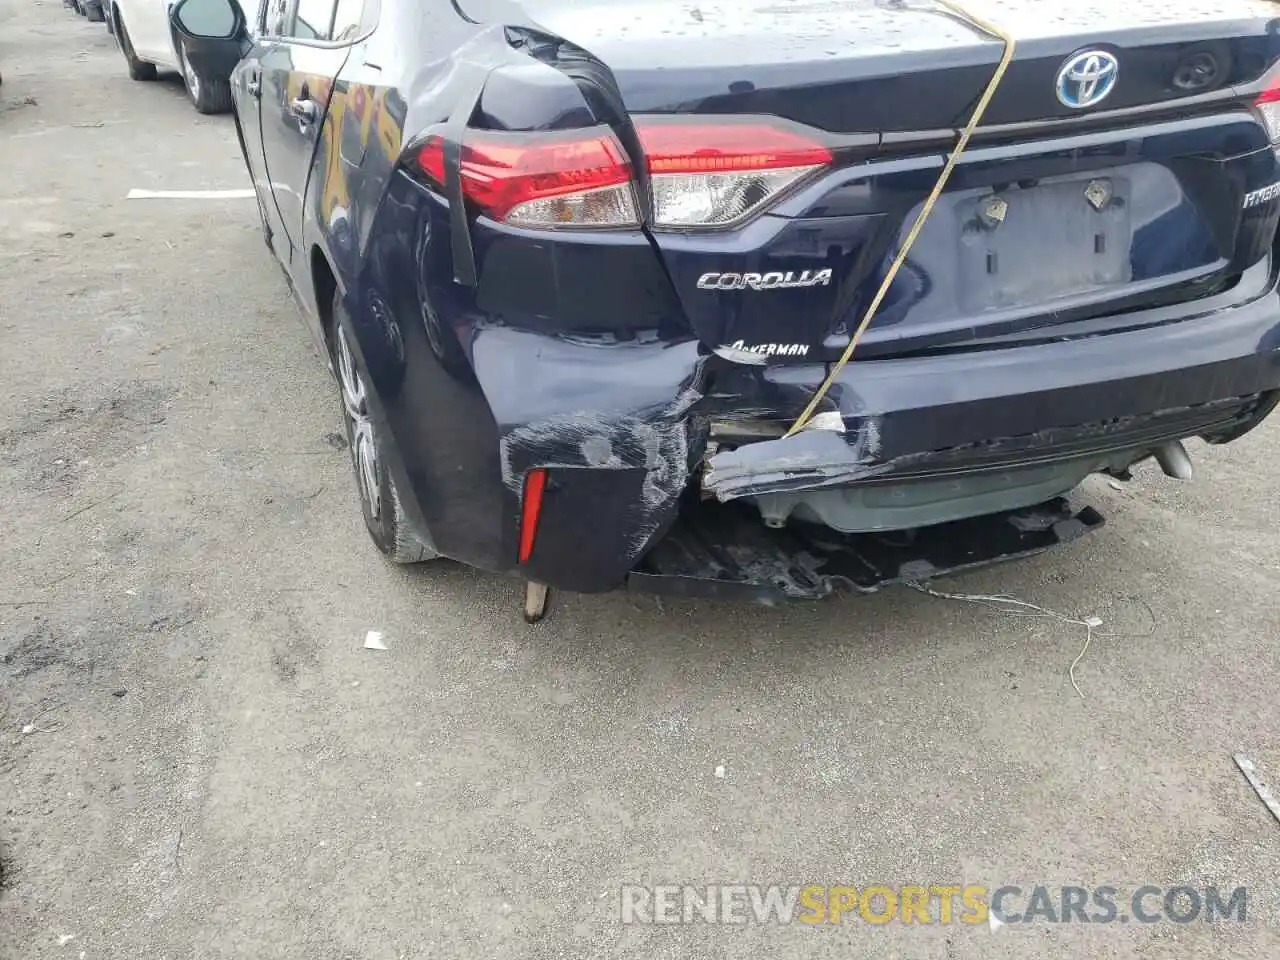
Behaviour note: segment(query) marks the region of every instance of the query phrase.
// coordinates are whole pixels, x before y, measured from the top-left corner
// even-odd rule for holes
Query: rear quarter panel
[[[114,0],[127,30],[136,55],[141,59],[166,68],[176,69],[177,64],[169,21],[169,15],[172,5],[164,0]]]
[[[344,271],[353,237],[359,269],[341,280],[379,417],[396,441],[392,467],[408,514],[446,556],[484,569],[503,570],[515,566],[521,483],[528,467],[549,462],[563,465],[547,503],[548,526],[526,574],[555,571],[555,585],[590,590],[617,586],[647,543],[672,516],[687,475],[688,449],[681,416],[687,395],[682,386],[701,366],[687,329],[660,335],[651,295],[630,297],[643,262],[667,286],[652,247],[643,236],[594,235],[555,245],[536,232],[509,230],[473,217],[468,230],[479,285],[456,281],[455,222],[444,198],[395,166],[403,147],[475,102],[479,121],[505,129],[546,129],[594,114],[574,80],[512,48],[502,29],[454,26],[459,45],[443,50],[436,32],[419,63],[398,65],[402,80],[390,85],[343,72],[349,97],[360,82],[368,82],[380,111],[363,144],[358,174],[348,173],[346,216],[334,219],[327,237]],[[579,334],[595,334],[598,342],[568,342],[562,307],[573,307]],[[597,535],[577,543],[587,514],[598,524]],[[533,81],[533,96],[507,72],[508,68]],[[630,346],[602,346],[629,338]]]
[[[363,51],[357,46],[348,58],[347,64],[328,88],[328,106],[314,157],[307,190],[302,253],[309,268],[313,251],[318,248],[326,257],[341,291],[349,290],[358,271],[360,256],[356,224],[371,216],[379,203],[384,185],[370,179],[363,170],[373,130],[371,105],[376,98],[385,97],[387,88],[379,86],[380,74],[363,64]]]

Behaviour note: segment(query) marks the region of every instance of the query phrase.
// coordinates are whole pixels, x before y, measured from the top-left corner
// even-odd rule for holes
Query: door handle
[[[317,106],[314,100],[298,98],[289,103],[289,113],[305,125],[313,124],[317,118]]]
[[[261,97],[261,85],[259,79],[251,79],[246,82],[246,90],[249,95],[256,98]]]

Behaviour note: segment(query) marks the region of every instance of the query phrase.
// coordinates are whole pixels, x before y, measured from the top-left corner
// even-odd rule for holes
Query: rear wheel
[[[126,62],[130,78],[136,81],[151,81],[157,78],[157,69],[154,64],[145,62],[137,58],[126,27],[122,17],[118,23],[119,45]]]
[[[188,58],[182,40],[176,44],[176,51],[182,75],[190,97],[197,111],[202,114],[218,114],[228,112],[232,106],[232,97],[229,78],[214,79],[202,74],[193,67]]]
[[[345,428],[366,526],[373,541],[380,551],[394,562],[404,564],[419,562],[435,558],[439,554],[411,530],[403,511],[395,482],[387,468],[385,453],[389,440],[381,435],[371,415],[364,373],[351,347],[353,333],[339,294],[335,293],[333,307],[332,357],[340,391]]]
[[[91,22],[103,22],[105,18],[103,7],[100,5],[86,6],[85,11],[87,19]]]

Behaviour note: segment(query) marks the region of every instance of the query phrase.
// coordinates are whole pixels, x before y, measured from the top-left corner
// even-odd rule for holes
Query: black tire
[[[118,24],[118,33],[119,45],[126,62],[130,79],[137,81],[154,81],[157,77],[157,68],[154,64],[145,62],[138,59],[135,53],[125,24],[121,15]]]
[[[412,564],[437,558],[438,553],[412,530],[404,513],[395,482],[386,466],[385,449],[390,440],[384,436],[375,421],[367,416],[369,407],[363,397],[367,375],[349,345],[354,339],[354,333],[339,294],[335,292],[333,304],[333,327],[330,346],[331,356],[338,385],[340,405],[362,512],[367,530],[376,547],[390,560],[399,564]],[[373,452],[372,475],[364,473],[371,467],[368,460],[362,460],[359,450],[362,443],[370,443]],[[366,492],[370,484],[377,492],[377,503]],[[349,403],[361,414],[359,427]],[[360,385],[358,390],[350,391],[351,377]],[[357,402],[351,399],[352,391],[362,397]]]
[[[175,45],[181,73],[190,98],[197,111],[204,115],[213,115],[229,112],[232,107],[232,96],[229,78],[212,79],[196,70],[188,62],[183,42],[179,40]]]
[[[96,22],[100,23],[105,21],[105,15],[101,6],[96,6],[91,8],[86,7],[86,16],[89,22]]]

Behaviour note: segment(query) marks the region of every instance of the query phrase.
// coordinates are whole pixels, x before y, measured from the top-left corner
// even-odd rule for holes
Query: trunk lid
[[[726,0],[709,4],[677,0],[523,0],[519,10],[541,30],[584,49],[608,66],[631,113],[771,113],[830,132],[871,134],[947,130],[963,125],[1001,55],[1001,46],[926,0]],[[1272,60],[1277,7],[1269,0],[969,0],[966,7],[1010,31],[1018,39],[1018,56],[987,113],[988,125],[1076,116],[1055,98],[1055,76],[1065,56],[1084,47],[1106,46],[1125,56],[1120,80],[1105,107],[1109,110],[1167,102],[1258,79]],[[1208,76],[1193,69],[1196,56],[1211,55],[1217,68]]]
[[[1280,205],[1273,199],[1248,206],[1247,196],[1280,180],[1275,152],[1243,93],[1267,74],[1280,52],[1275,5],[1265,0],[1080,0],[973,0],[967,7],[1018,37],[1017,56],[858,353],[867,359],[1022,333],[1217,292],[1271,250]],[[843,351],[1000,57],[1002,46],[932,4],[868,0],[728,0],[713,4],[603,0],[587,4],[526,0],[520,7],[536,29],[564,39],[606,65],[629,114],[772,115],[805,125],[835,150],[836,163],[745,226],[716,232],[651,232],[699,339],[740,359],[829,360]],[[1059,95],[1064,68],[1077,54],[1096,52],[1115,59],[1117,78],[1103,102],[1077,110]]]

